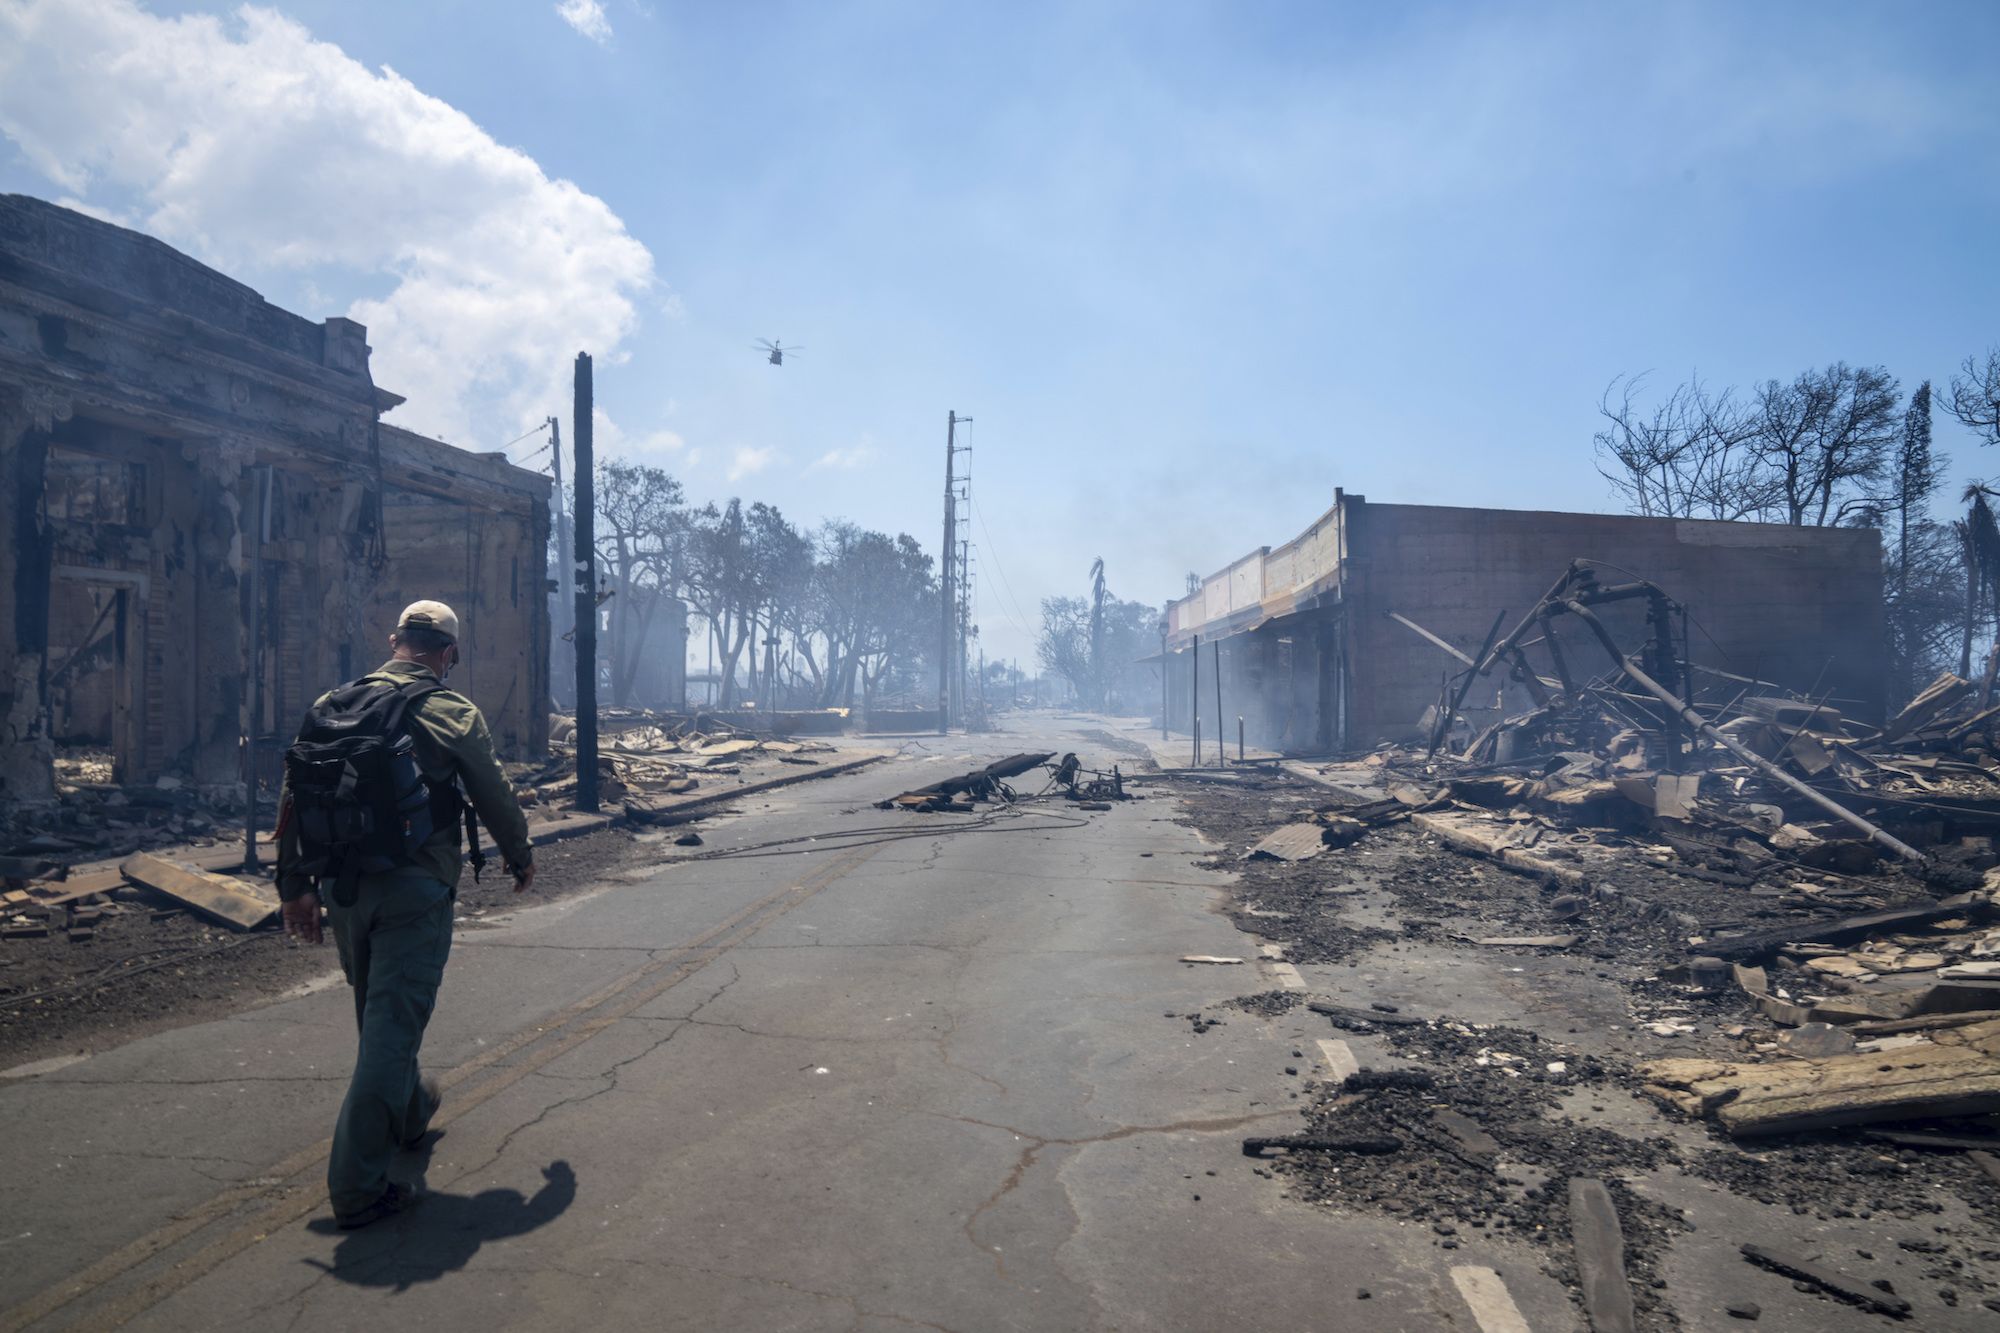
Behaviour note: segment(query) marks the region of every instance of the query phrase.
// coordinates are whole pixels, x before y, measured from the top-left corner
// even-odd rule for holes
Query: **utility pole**
[[[570,554],[574,547],[571,517],[566,504],[562,473],[559,419],[552,415],[547,421],[550,434],[554,490],[558,583],[557,610],[554,634],[558,643],[573,639],[575,604],[574,567]],[[553,681],[559,699],[574,698],[574,664],[572,660],[562,664],[561,678]],[[554,660],[562,662],[562,654],[557,653]]]
[[[957,609],[955,604],[953,576],[957,550],[956,520],[957,502],[955,425],[972,419],[957,417],[954,410],[948,412],[947,451],[944,496],[943,538],[939,554],[941,617],[938,670],[939,674],[939,735],[948,732],[951,718],[952,641]]]
[[[575,364],[573,401],[575,453],[575,530],[574,547],[575,603],[576,723],[575,746],[577,761],[576,809],[596,813],[599,803],[596,630],[597,626],[596,569],[594,546],[593,374],[590,354],[579,352]]]

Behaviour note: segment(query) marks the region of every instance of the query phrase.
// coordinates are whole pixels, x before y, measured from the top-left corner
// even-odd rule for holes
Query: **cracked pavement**
[[[1219,910],[1227,877],[1194,865],[1212,853],[1159,796],[1089,816],[1085,828],[1026,814],[993,831],[952,833],[962,816],[882,815],[865,803],[1022,749],[1094,749],[1047,718],[1008,734],[930,742],[872,770],[768,794],[701,825],[706,851],[896,821],[927,836],[857,846],[800,844],[803,855],[693,860],[662,844],[656,872],[460,931],[424,1059],[447,1082],[442,1134],[427,1157],[405,1160],[431,1195],[412,1213],[344,1237],[327,1226],[322,1156],[353,1052],[347,993],[337,985],[119,1047],[38,1077],[0,1084],[10,1214],[0,1242],[0,1328],[22,1326],[23,1303],[54,1290],[38,1326],[333,1330],[391,1318],[436,1328],[1145,1329],[1293,1326],[1409,1329],[1476,1328],[1438,1255],[1388,1222],[1310,1209],[1244,1168],[1239,1139],[1295,1124],[1294,1035],[1248,1020],[1198,1037],[1168,1019],[1263,987],[1252,968],[1188,968],[1182,954],[1255,952]],[[1494,1253],[1536,1328],[1574,1326],[1567,1299],[1522,1256]]]

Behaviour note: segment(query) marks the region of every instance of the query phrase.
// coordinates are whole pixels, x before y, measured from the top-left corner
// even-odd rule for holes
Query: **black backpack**
[[[441,827],[449,827],[464,810],[476,875],[483,861],[471,816],[454,780],[432,785],[422,776],[405,723],[406,709],[443,687],[432,679],[397,684],[366,678],[336,688],[306,714],[296,740],[285,752],[284,763],[300,855],[297,871],[319,880],[334,878],[333,901],[344,907],[353,905],[359,875],[380,873],[413,863],[416,851]]]

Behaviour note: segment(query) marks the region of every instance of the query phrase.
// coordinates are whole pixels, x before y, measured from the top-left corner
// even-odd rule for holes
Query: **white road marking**
[[[1461,1266],[1450,1269],[1452,1279],[1483,1333],[1533,1333],[1497,1272],[1489,1268],[1472,1266]]]
[[[1340,1082],[1359,1070],[1358,1060],[1346,1041],[1337,1039],[1320,1039],[1317,1043],[1334,1082]]]
[[[1305,989],[1305,983],[1301,975],[1293,965],[1283,962],[1272,962],[1267,964],[1268,971],[1274,980],[1284,989],[1300,991]]]

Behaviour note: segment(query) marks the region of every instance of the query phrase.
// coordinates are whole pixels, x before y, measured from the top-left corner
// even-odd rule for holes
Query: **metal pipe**
[[[1218,722],[1216,741],[1219,768],[1226,766],[1226,734],[1222,699],[1221,640],[1218,636],[1213,642],[1215,687]]]
[[[1713,740],[1758,771],[1860,831],[1871,840],[1913,863],[1927,864],[1926,855],[1862,818],[1721,732],[1620,651],[1605,626],[1581,602],[1568,598],[1562,604],[1585,623],[1623,667],[1626,676],[1664,703],[1674,708],[1677,716],[1704,737]]]
[[[1391,619],[1411,630],[1434,645],[1469,667],[1476,665],[1474,659],[1452,644],[1399,613],[1392,610],[1384,613]]]
[[[1246,758],[1245,743],[1245,729],[1243,716],[1239,715],[1237,719],[1239,738],[1239,763]]]
[[[1199,676],[1199,650],[1200,642],[1199,633],[1192,635],[1192,645],[1190,654],[1191,668],[1191,698],[1193,749],[1191,767],[1200,767]]]

